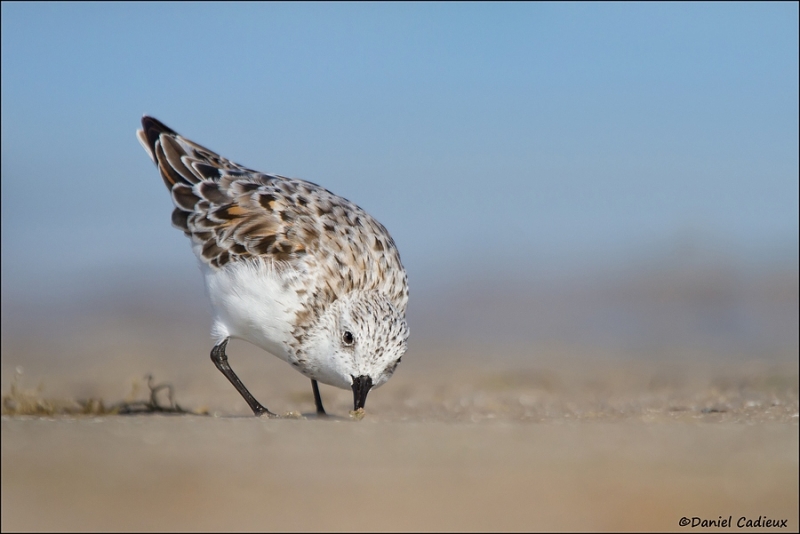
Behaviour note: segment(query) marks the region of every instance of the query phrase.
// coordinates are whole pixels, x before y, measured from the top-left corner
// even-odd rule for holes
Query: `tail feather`
[[[137,131],[137,138],[151,159],[158,167],[167,188],[171,190],[176,184],[185,184],[190,186],[205,181],[218,179],[222,174],[219,170],[243,170],[243,167],[220,156],[212,151],[185,138],[155,118],[145,115],[142,119],[142,129]]]
[[[173,136],[179,136],[179,134],[155,118],[146,115],[142,117],[142,124],[143,130],[148,146],[150,146],[153,151],[156,143],[162,134],[167,134]]]

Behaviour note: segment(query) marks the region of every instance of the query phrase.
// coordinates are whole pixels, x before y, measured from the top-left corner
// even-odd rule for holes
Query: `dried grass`
[[[153,376],[148,374],[145,378],[149,393],[149,398],[136,400],[141,387],[140,381],[134,381],[131,392],[125,400],[107,406],[103,399],[94,398],[82,399],[68,399],[48,398],[43,395],[43,388],[41,384],[35,389],[24,389],[19,383],[19,375],[15,376],[11,383],[9,392],[2,396],[2,415],[15,416],[51,416],[62,415],[75,416],[84,415],[93,416],[159,414],[209,415],[208,409],[191,410],[181,407],[174,399],[174,387],[168,383],[155,384]]]

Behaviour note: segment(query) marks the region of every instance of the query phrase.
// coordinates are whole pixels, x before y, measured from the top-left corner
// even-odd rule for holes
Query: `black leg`
[[[312,386],[317,413],[318,416],[325,416],[326,414],[322,402],[319,390],[317,381],[312,378]]]
[[[216,366],[225,376],[243,397],[253,411],[256,416],[267,415],[273,416],[275,415],[257,401],[247,389],[229,365],[227,356],[225,352],[225,348],[228,341],[228,337],[212,349],[211,354],[211,358]]]

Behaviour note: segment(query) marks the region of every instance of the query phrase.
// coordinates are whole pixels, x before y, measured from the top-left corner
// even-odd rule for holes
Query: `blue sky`
[[[359,204],[390,228],[413,280],[435,283],[454,265],[541,272],[618,262],[659,251],[688,236],[748,260],[766,256],[784,260],[796,256],[798,236],[798,7],[797,3],[631,3],[257,4],[133,4],[2,3],[2,272],[4,289],[31,280],[68,280],[80,273],[105,274],[166,264],[170,269],[194,269],[188,241],[169,225],[170,201],[162,182],[133,135],[143,113],[151,114],[188,137],[250,167],[314,181]]]

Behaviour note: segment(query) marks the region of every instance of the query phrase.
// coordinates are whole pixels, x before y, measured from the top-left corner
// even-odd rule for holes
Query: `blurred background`
[[[124,369],[123,374],[163,360],[163,352],[193,352],[191,361],[211,377],[209,314],[196,261],[184,236],[170,226],[171,202],[157,172],[134,137],[142,113],[153,115],[189,138],[251,168],[311,180],[357,203],[386,225],[397,242],[410,279],[411,366],[433,366],[437,347],[476,353],[478,361],[536,360],[539,347],[582,347],[587,358],[601,349],[640,358],[678,359],[686,346],[738,359],[796,357],[798,339],[798,5],[793,3],[669,4],[112,4],[2,3],[2,310],[3,388],[17,365],[42,373],[64,366],[85,377],[88,368]],[[558,356],[562,363],[577,365],[576,349]]]
[[[674,530],[681,516],[786,518],[796,531],[798,491],[798,10],[798,3],[2,3],[2,357],[0,381],[5,415],[23,401],[100,399],[107,404],[147,396],[146,373],[173,385],[180,405],[224,417],[2,417],[2,530],[223,530]],[[410,348],[393,380],[369,396],[368,415],[360,424],[259,420],[210,361],[210,314],[199,269],[186,238],[170,226],[171,199],[134,133],[145,113],[228,158],[256,169],[311,180],[359,204],[390,229],[410,279]],[[309,380],[256,347],[234,340],[228,348],[231,364],[256,397],[274,412],[314,412]],[[322,385],[322,395],[333,422],[346,420],[353,394]]]

